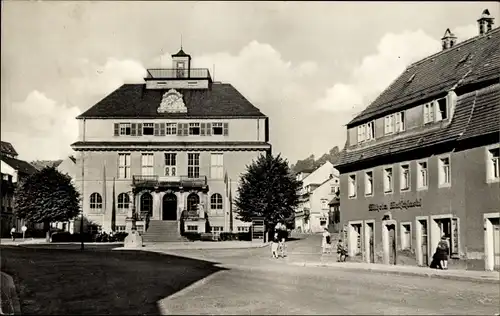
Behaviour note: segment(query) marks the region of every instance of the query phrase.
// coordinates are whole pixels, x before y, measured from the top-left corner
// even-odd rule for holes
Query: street
[[[163,314],[394,314],[456,314],[468,315],[475,314],[492,315],[499,312],[499,291],[498,284],[482,284],[469,282],[406,276],[386,275],[347,271],[327,268],[315,268],[290,266],[277,262],[262,263],[258,265],[231,264],[223,265],[230,270],[217,272],[199,285],[176,294],[159,302],[159,308]]]

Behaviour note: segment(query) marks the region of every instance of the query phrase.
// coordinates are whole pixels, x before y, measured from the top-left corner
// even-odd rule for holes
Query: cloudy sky
[[[22,159],[59,159],[71,153],[69,145],[78,138],[76,116],[122,84],[142,81],[146,67],[170,67],[170,54],[178,51],[182,34],[184,50],[192,55],[194,66],[211,68],[215,64],[215,80],[231,83],[270,118],[273,149],[281,153],[293,163],[312,154],[319,156],[336,145],[343,147],[346,137],[345,124],[365,107],[410,63],[440,50],[440,39],[448,26],[461,41],[478,34],[476,23],[483,9],[488,8],[498,24],[500,6],[494,2],[420,2],[394,3],[372,2],[150,2],[114,1],[77,2],[65,1],[2,1],[1,38],[1,140],[12,142]]]

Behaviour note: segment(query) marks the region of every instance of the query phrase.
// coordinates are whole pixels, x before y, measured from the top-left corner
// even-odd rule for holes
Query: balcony
[[[147,175],[135,175],[132,180],[133,186],[137,188],[156,188],[154,187],[163,188],[194,188],[203,188],[207,186],[207,177],[205,176],[194,177],[182,176],[169,176]]]
[[[211,79],[210,73],[207,68],[199,68],[183,69],[165,68],[161,68],[163,69],[158,68],[158,69],[147,69],[147,75],[146,79]]]

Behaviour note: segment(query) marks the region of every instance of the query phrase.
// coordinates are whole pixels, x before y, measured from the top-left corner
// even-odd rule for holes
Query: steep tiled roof
[[[381,141],[371,146],[352,149],[346,148],[341,152],[341,156],[337,166],[342,166],[380,156],[414,149],[442,142],[456,140],[460,137],[463,138],[477,136],[495,132],[500,132],[500,84],[495,84],[490,86],[458,97],[457,103],[454,115],[451,122],[446,126],[439,125],[435,128],[423,130],[412,135],[408,133],[401,134],[400,137],[394,138],[388,141]]]
[[[435,96],[448,91],[455,86],[459,87],[480,81],[497,78],[500,71],[500,28],[496,28],[484,35],[478,36],[458,44],[448,49],[439,52],[411,65],[384,91],[363,111],[347,124],[348,128],[352,127],[370,119],[375,118],[409,105],[414,104],[422,99]]]
[[[183,100],[187,108],[187,113],[163,113],[159,114],[157,110],[162,100],[163,95],[168,91],[161,89],[146,89],[144,84],[125,84],[107,96],[77,118],[180,118],[203,117],[236,117],[265,116],[261,112],[230,84],[225,84],[213,83],[211,89],[175,89],[183,95]]]
[[[20,160],[14,158],[3,156],[0,159],[10,166],[16,170],[20,173],[29,175],[34,173],[37,172],[37,169],[26,161]]]
[[[32,165],[37,169],[40,170],[48,166],[54,167],[58,167],[62,162],[64,160],[38,160],[36,161],[32,161],[31,164]]]
[[[19,155],[18,154],[11,143],[3,141],[1,141],[0,145],[1,153],[4,154],[15,156]]]

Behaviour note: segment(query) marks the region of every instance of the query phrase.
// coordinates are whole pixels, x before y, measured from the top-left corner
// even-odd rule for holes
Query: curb
[[[0,310],[2,315],[21,315],[20,301],[18,296],[17,291],[13,278],[5,272],[1,272],[1,295],[2,299]],[[2,300],[5,299],[6,299],[6,302]]]
[[[474,282],[483,283],[500,284],[500,280],[496,279],[492,279],[487,277],[463,276],[443,274],[428,272],[399,271],[393,270],[384,270],[373,268],[369,268],[365,269],[356,267],[343,266],[324,264],[318,263],[296,262],[294,263],[287,263],[293,265],[307,267],[319,267],[334,268],[350,270],[357,271],[364,271],[374,273],[387,275],[416,276],[427,278],[446,279],[450,280]]]
[[[166,251],[187,250],[224,250],[245,249],[257,249],[269,246],[264,244],[264,245],[255,246],[251,247],[246,246],[244,247],[237,247],[215,248],[197,247],[175,248],[149,248],[146,246],[141,247],[143,248],[128,247],[130,248],[124,247],[119,247],[111,249],[113,250],[132,250],[153,251]]]

